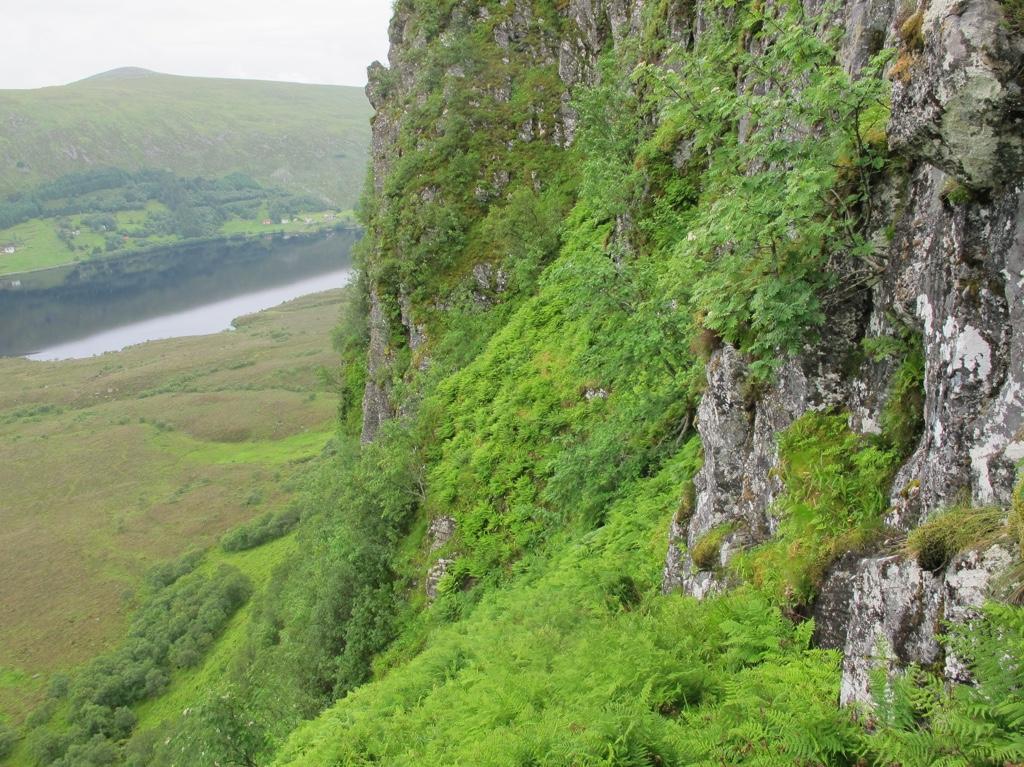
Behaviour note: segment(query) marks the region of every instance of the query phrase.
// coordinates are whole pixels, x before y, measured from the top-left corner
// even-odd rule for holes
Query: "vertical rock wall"
[[[766,540],[773,532],[772,503],[778,492],[776,434],[809,409],[847,409],[854,430],[875,433],[893,369],[870,363],[854,375],[842,368],[843,353],[864,338],[889,335],[896,321],[922,334],[925,360],[925,429],[919,445],[895,478],[886,525],[902,534],[966,496],[973,504],[1009,504],[1017,464],[1024,456],[1024,263],[1024,177],[1021,72],[1022,40],[1007,30],[998,3],[986,0],[957,3],[935,0],[920,7],[921,38],[902,41],[901,29],[912,12],[881,0],[847,3],[843,10],[847,30],[842,52],[848,70],[855,73],[882,44],[901,50],[893,67],[894,91],[889,148],[907,164],[877,191],[875,204],[893,212],[884,270],[865,303],[828,306],[829,323],[823,340],[787,364],[772,390],[755,401],[743,396],[744,360],[729,346],[716,352],[710,361],[698,425],[705,451],[705,464],[696,481],[695,512],[687,524],[673,523],[663,585],[702,597],[723,587],[719,569],[699,573],[687,552],[712,528],[729,525],[718,559],[724,565],[737,548]],[[945,572],[934,574],[899,556],[840,560],[826,580],[816,608],[819,642],[845,651],[843,702],[867,702],[869,670],[882,663],[893,669],[912,662],[930,665],[943,659],[936,637],[944,620],[967,620],[984,600],[988,581],[1011,561],[1010,551],[997,547],[960,556]],[[950,679],[964,677],[954,658],[943,660]]]
[[[397,0],[391,22],[388,67],[377,61],[370,67],[367,93],[374,107],[372,161],[374,202],[382,211],[403,203],[388,194],[387,182],[409,141],[411,115],[434,90],[422,84],[432,69],[426,63],[428,50],[442,50],[470,30],[485,30],[506,73],[497,84],[482,84],[464,76],[464,62],[453,62],[444,75],[463,91],[473,91],[481,114],[497,111],[512,98],[517,76],[529,69],[551,68],[561,82],[560,107],[553,123],[546,119],[542,94],[538,94],[536,108],[515,130],[515,134],[495,156],[476,186],[476,199],[484,204],[494,200],[509,182],[516,157],[522,146],[539,140],[563,147],[571,144],[577,120],[570,104],[572,89],[595,82],[598,56],[611,45],[624,44],[639,33],[644,0],[573,0],[556,4],[558,19],[550,19],[551,4],[534,0],[501,0],[497,2],[459,2],[439,18],[439,26],[428,35],[421,24],[423,12],[415,0]],[[423,370],[429,363],[429,337],[421,316],[424,307],[416,305],[403,290],[392,296],[378,278],[375,267],[386,255],[401,258],[401,253],[370,253],[365,262],[371,309],[371,339],[362,438],[372,441],[382,423],[400,411],[399,403],[393,402],[391,381],[407,372],[395,369],[397,342],[415,351],[414,366]],[[472,270],[478,291],[489,302],[488,294],[502,293],[505,287],[501,269],[489,264],[479,264]],[[682,36],[688,28],[689,8],[682,0],[672,0],[665,11]],[[428,136],[444,135],[444,110],[436,124],[423,131]],[[428,205],[436,201],[437,189],[423,188],[420,201]],[[496,280],[481,284],[481,274],[495,274]],[[445,298],[439,295],[435,300],[443,306]],[[454,94],[444,89],[445,98]]]
[[[883,46],[900,51],[889,72],[894,84],[889,139],[896,170],[877,188],[873,206],[890,214],[868,236],[886,244],[874,287],[827,306],[829,320],[820,340],[789,361],[768,392],[752,392],[745,385],[747,362],[730,346],[715,351],[707,367],[707,387],[697,418],[706,456],[691,507],[673,522],[663,584],[702,597],[728,586],[714,570],[698,572],[688,552],[708,533],[727,528],[719,556],[720,566],[739,548],[767,540],[777,528],[772,505],[779,492],[777,435],[808,410],[847,409],[853,430],[876,434],[894,369],[892,363],[870,361],[854,372],[846,363],[863,339],[892,335],[897,326],[910,327],[923,338],[925,365],[924,433],[914,453],[896,475],[887,522],[894,534],[904,533],[965,495],[977,504],[1008,503],[1017,462],[1024,458],[1024,104],[1020,74],[1024,66],[1024,42],[1006,26],[998,0],[923,0],[917,8],[891,0],[845,0],[835,21],[846,30],[840,54],[847,71],[857,74]],[[570,98],[574,89],[598,79],[597,59],[609,46],[628,45],[641,29],[646,0],[571,0],[553,5],[530,0],[455,3],[428,36],[416,22],[416,2],[398,0],[391,28],[390,67],[372,65],[368,92],[377,112],[372,129],[375,205],[403,205],[387,195],[388,178],[401,155],[409,113],[428,98],[419,85],[425,48],[447,45],[454,29],[485,28],[502,62],[522,61],[555,70],[563,88],[553,123],[540,105],[516,125],[478,183],[478,199],[485,202],[509,183],[507,154],[538,140],[567,147],[578,129]],[[966,554],[942,573],[928,573],[898,556],[844,557],[827,577],[817,608],[819,642],[846,650],[844,701],[866,700],[868,670],[878,663],[937,662],[941,651],[934,637],[943,617],[965,619],[984,597],[984,584],[1011,556],[994,551]],[[381,423],[402,409],[393,400],[397,344],[414,349],[420,367],[429,359],[429,339],[417,305],[403,289],[389,295],[374,270],[379,254],[369,253],[366,272],[371,307],[369,373],[364,404],[363,440],[372,440]],[[657,4],[673,42],[689,47],[707,27],[707,14],[722,12],[710,3],[673,0]],[[508,78],[475,94],[481,103],[508,103],[517,86],[512,67]],[[461,63],[453,62],[443,76],[472,90]],[[500,271],[489,266],[472,270],[478,289]],[[422,189],[417,200],[430,205],[438,190]],[[951,678],[962,673],[946,658]],[[423,133],[445,131],[441,122]]]

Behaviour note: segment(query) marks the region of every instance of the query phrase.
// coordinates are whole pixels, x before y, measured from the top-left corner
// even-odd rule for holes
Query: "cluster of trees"
[[[115,212],[140,209],[153,200],[164,204],[169,212],[150,216],[144,226],[133,232],[133,236],[174,235],[184,238],[211,236],[216,233],[223,222],[232,217],[253,219],[265,205],[270,210],[271,218],[279,221],[300,211],[320,207],[320,202],[314,198],[263,186],[245,174],[235,173],[217,179],[183,178],[167,171],[157,170],[126,171],[114,168],[103,168],[71,174],[0,201],[0,229],[11,227],[33,218],[88,214],[82,222],[94,231],[114,233],[118,228]]]
[[[29,749],[39,764],[73,767],[119,763],[122,742],[130,736],[137,722],[131,706],[164,691],[174,670],[196,666],[229,622],[230,617],[251,597],[251,582],[235,568],[223,565],[208,575],[196,569],[201,557],[192,553],[178,561],[158,568],[147,577],[149,591],[133,618],[127,639],[116,649],[97,658],[70,679],[58,676],[51,688],[51,701],[30,718]]]
[[[225,552],[237,552],[251,549],[281,537],[292,531],[301,519],[301,511],[296,505],[282,511],[276,512],[270,512],[225,534],[221,539],[221,546]]]
[[[361,451],[357,434],[342,437],[334,453],[308,475],[298,508],[264,516],[224,537],[222,547],[233,552],[256,546],[298,524],[298,553],[278,566],[265,593],[256,600],[247,638],[229,674],[217,679],[178,719],[135,735],[123,747],[125,764],[152,767],[268,764],[284,736],[296,725],[371,678],[373,660],[401,633],[405,585],[399,570],[400,547],[417,508],[421,458],[412,439],[400,429],[390,429],[389,437]],[[160,570],[161,580],[171,576],[173,565]]]

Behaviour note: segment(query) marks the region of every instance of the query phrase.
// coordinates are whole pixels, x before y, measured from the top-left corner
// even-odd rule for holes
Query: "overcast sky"
[[[393,0],[4,0],[2,41],[0,45],[0,88],[32,88],[66,83],[118,67],[137,66],[172,74],[281,80],[364,86],[366,66],[375,59],[386,60],[388,23]]]

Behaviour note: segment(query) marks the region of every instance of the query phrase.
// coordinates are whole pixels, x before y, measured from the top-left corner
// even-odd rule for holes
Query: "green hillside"
[[[262,185],[244,173],[232,173],[220,178],[182,178],[166,171],[148,169],[131,173],[115,168],[99,168],[68,175],[0,200],[0,276],[17,276],[6,282],[0,281],[0,288],[23,282],[24,273],[49,270],[42,283],[49,284],[64,278],[50,271],[57,267],[203,239],[256,236],[284,232],[305,234],[331,229],[350,220],[351,212],[325,211],[322,198]]]
[[[14,708],[0,728],[0,755],[10,767],[1012,767],[1024,765],[1024,528],[1024,316],[1021,312],[1024,160],[1013,109],[1024,44],[979,1],[868,13],[854,0],[822,5],[664,0],[395,0],[390,67],[372,66],[369,91],[377,113],[354,281],[337,306],[333,361],[319,375],[338,398],[331,442],[283,486],[296,491],[291,516],[263,515],[225,533],[218,547],[156,567],[103,650],[35,689],[37,708]],[[151,444],[206,460],[296,456],[310,443],[199,445],[214,405],[168,430],[146,424]],[[63,430],[37,435],[19,423],[8,462],[61,453]],[[990,141],[964,137],[981,115]],[[969,28],[975,50],[946,44]],[[228,367],[240,387],[259,372]],[[179,399],[144,405],[174,412]],[[995,85],[975,100],[983,73]]]
[[[237,170],[265,184],[323,198],[333,208],[352,208],[361,189],[368,155],[370,107],[361,89],[350,87],[172,76],[136,69],[120,69],[68,85],[31,90],[2,90],[0,99],[0,197],[70,174],[102,167],[164,169],[181,176],[219,177]]]
[[[6,616],[0,624],[0,716],[19,720],[44,698],[51,676],[87,661],[120,638],[144,573],[156,562],[214,544],[221,534],[240,523],[290,507],[295,479],[329,439],[335,398],[322,390],[316,371],[333,362],[327,339],[342,298],[333,292],[303,298],[239,320],[235,332],[154,342],[102,357],[43,363],[0,357],[0,480],[6,489],[0,538],[0,598]],[[111,482],[107,468],[116,465],[121,479]],[[40,561],[54,563],[49,569],[35,566]]]

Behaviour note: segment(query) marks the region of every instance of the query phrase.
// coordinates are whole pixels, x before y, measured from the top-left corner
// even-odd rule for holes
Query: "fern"
[[[950,691],[939,677],[929,672],[915,668],[881,686],[876,702],[877,730],[866,738],[864,750],[880,765],[898,764],[907,767],[942,765],[970,767],[999,767],[1024,761],[1024,610],[1012,606],[993,604],[985,608],[983,617],[972,624],[956,627],[947,641],[948,649],[970,666],[977,684],[956,686]]]

